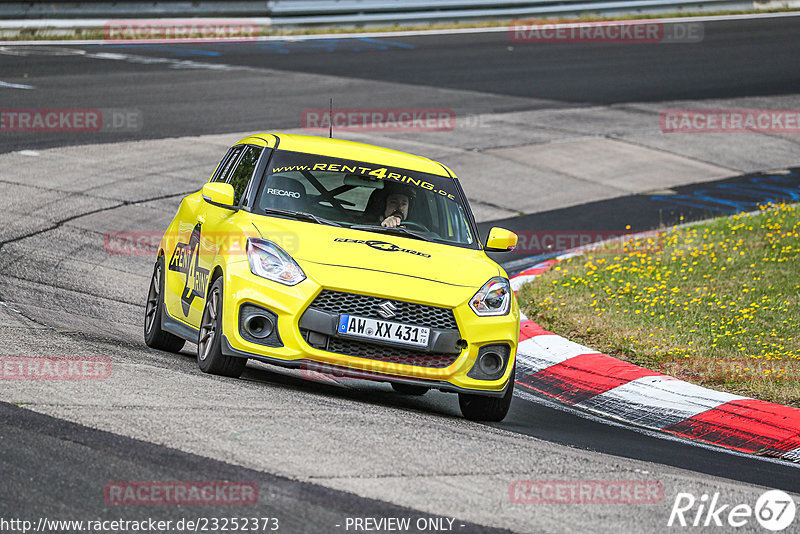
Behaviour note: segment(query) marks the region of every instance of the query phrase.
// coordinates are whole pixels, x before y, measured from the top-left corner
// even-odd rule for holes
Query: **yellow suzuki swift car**
[[[494,227],[483,246],[465,196],[451,169],[430,159],[365,144],[318,137],[275,133],[249,136],[231,147],[201,191],[185,197],[161,241],[147,299],[144,335],[148,347],[178,352],[187,340],[197,344],[197,359],[201,371],[238,378],[249,360],[390,383],[399,393],[419,395],[431,389],[458,393],[463,416],[473,420],[498,421],[505,417],[512,398],[520,313],[505,272],[485,252],[513,250],[518,237],[510,231]]]

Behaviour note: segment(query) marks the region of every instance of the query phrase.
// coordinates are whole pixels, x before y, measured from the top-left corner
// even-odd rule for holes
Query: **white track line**
[[[17,84],[13,83],[0,81],[0,88],[6,88],[23,89],[28,90],[35,89],[35,87],[30,85],[21,84]]]

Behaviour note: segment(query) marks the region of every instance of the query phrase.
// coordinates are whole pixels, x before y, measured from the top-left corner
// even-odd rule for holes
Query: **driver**
[[[382,227],[396,227],[406,220],[415,196],[415,192],[407,186],[397,184],[387,183],[387,187],[385,199],[385,205],[383,210],[379,217]]]

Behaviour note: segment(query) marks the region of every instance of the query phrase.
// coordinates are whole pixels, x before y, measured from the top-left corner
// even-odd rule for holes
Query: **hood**
[[[379,272],[384,272],[451,285],[468,287],[478,289],[491,278],[500,275],[502,270],[482,251],[392,235],[271,217],[261,217],[254,224],[264,238],[275,242],[294,258],[302,267],[305,262]]]

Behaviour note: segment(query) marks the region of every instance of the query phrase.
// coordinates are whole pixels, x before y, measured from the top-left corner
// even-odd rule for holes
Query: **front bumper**
[[[509,315],[500,317],[479,317],[468,307],[468,301],[478,289],[450,285],[388,273],[333,266],[302,264],[308,278],[297,286],[286,286],[252,275],[246,261],[230,264],[225,274],[223,329],[223,353],[232,356],[252,358],[272,364],[355,378],[412,384],[449,391],[501,396],[513,371],[519,330],[519,312],[515,301]],[[419,365],[399,363],[402,359],[392,358],[388,361],[348,354],[321,349],[318,341],[313,347],[308,340],[309,327],[318,333],[331,328],[324,323],[335,320],[335,314],[308,309],[322,289],[451,309],[458,329],[433,328],[428,353],[450,357]],[[276,325],[282,345],[269,347],[245,338],[239,328],[239,310],[244,303],[268,309],[277,316]],[[510,350],[502,375],[493,380],[480,380],[467,375],[475,365],[481,346],[507,343]],[[418,295],[430,295],[425,301],[409,298]],[[325,331],[331,340],[338,340],[335,332]],[[426,362],[425,358],[412,358],[411,362]],[[421,351],[408,349],[417,355]],[[353,313],[351,309],[340,313]]]

